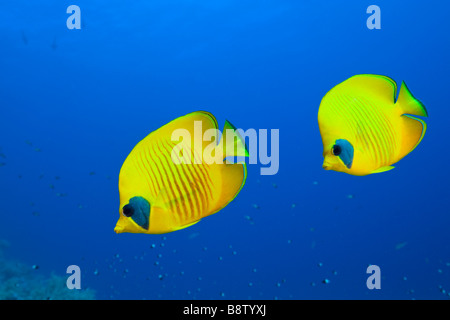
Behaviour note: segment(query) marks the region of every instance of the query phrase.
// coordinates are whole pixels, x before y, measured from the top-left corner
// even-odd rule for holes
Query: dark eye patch
[[[334,155],[339,156],[342,161],[346,166],[349,170],[351,168],[353,161],[354,153],[354,149],[351,143],[344,139],[338,139],[336,141],[332,151]]]
[[[143,228],[148,230],[149,226],[150,204],[145,198],[141,197],[134,197],[130,199],[129,204],[125,205],[122,210],[124,215],[131,218],[134,222]]]
[[[341,154],[342,150],[340,146],[336,144],[335,144],[332,149],[332,151],[333,155],[337,156]]]

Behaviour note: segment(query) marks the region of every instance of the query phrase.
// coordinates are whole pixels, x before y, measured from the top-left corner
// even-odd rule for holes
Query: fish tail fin
[[[397,99],[396,104],[400,109],[403,127],[402,132],[402,139],[401,148],[399,152],[399,160],[414,150],[423,138],[427,128],[426,122],[416,117],[416,116],[427,117],[428,113],[424,105],[414,97],[404,82],[402,82],[399,95]]]
[[[221,191],[214,207],[211,211],[211,214],[218,212],[226,206],[239,194],[245,183],[247,175],[247,170],[245,161],[241,158],[250,156],[248,150],[245,144],[245,141],[236,128],[228,121],[226,121],[219,146],[219,148],[223,148],[223,154],[225,161],[217,167],[220,171],[221,183]],[[236,156],[238,161],[235,161]]]
[[[221,141],[221,145],[223,148],[223,152],[224,158],[231,157],[248,157],[249,155],[248,150],[246,146],[244,138],[240,135],[238,131],[229,121],[225,121],[224,129],[222,135]]]
[[[428,117],[428,113],[424,105],[418,100],[413,96],[411,92],[406,85],[405,82],[402,82],[400,90],[396,103],[401,109],[403,114],[408,114],[425,117]]]

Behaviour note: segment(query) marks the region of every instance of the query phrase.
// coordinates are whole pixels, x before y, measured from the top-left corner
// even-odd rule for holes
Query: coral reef
[[[20,262],[5,258],[4,250],[9,246],[8,242],[4,240],[0,240],[0,300],[90,300],[95,299],[95,290],[89,289],[71,290],[67,288],[66,283],[67,278],[65,277],[52,274],[47,278],[36,273],[37,266],[29,266]]]

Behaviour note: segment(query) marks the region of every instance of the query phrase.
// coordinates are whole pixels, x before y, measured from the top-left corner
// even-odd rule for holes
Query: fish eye
[[[131,217],[134,213],[134,208],[129,204],[128,204],[123,207],[123,214],[127,217]]]
[[[341,154],[342,150],[342,149],[339,145],[335,144],[332,148],[332,154],[336,156],[339,156]]]

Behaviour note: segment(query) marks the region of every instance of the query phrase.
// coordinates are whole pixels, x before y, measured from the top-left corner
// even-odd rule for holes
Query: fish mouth
[[[120,226],[116,226],[114,229],[114,230],[117,234],[122,233],[124,232],[124,228]]]
[[[331,166],[329,164],[325,163],[322,165],[322,168],[326,170],[330,170],[331,168]]]

